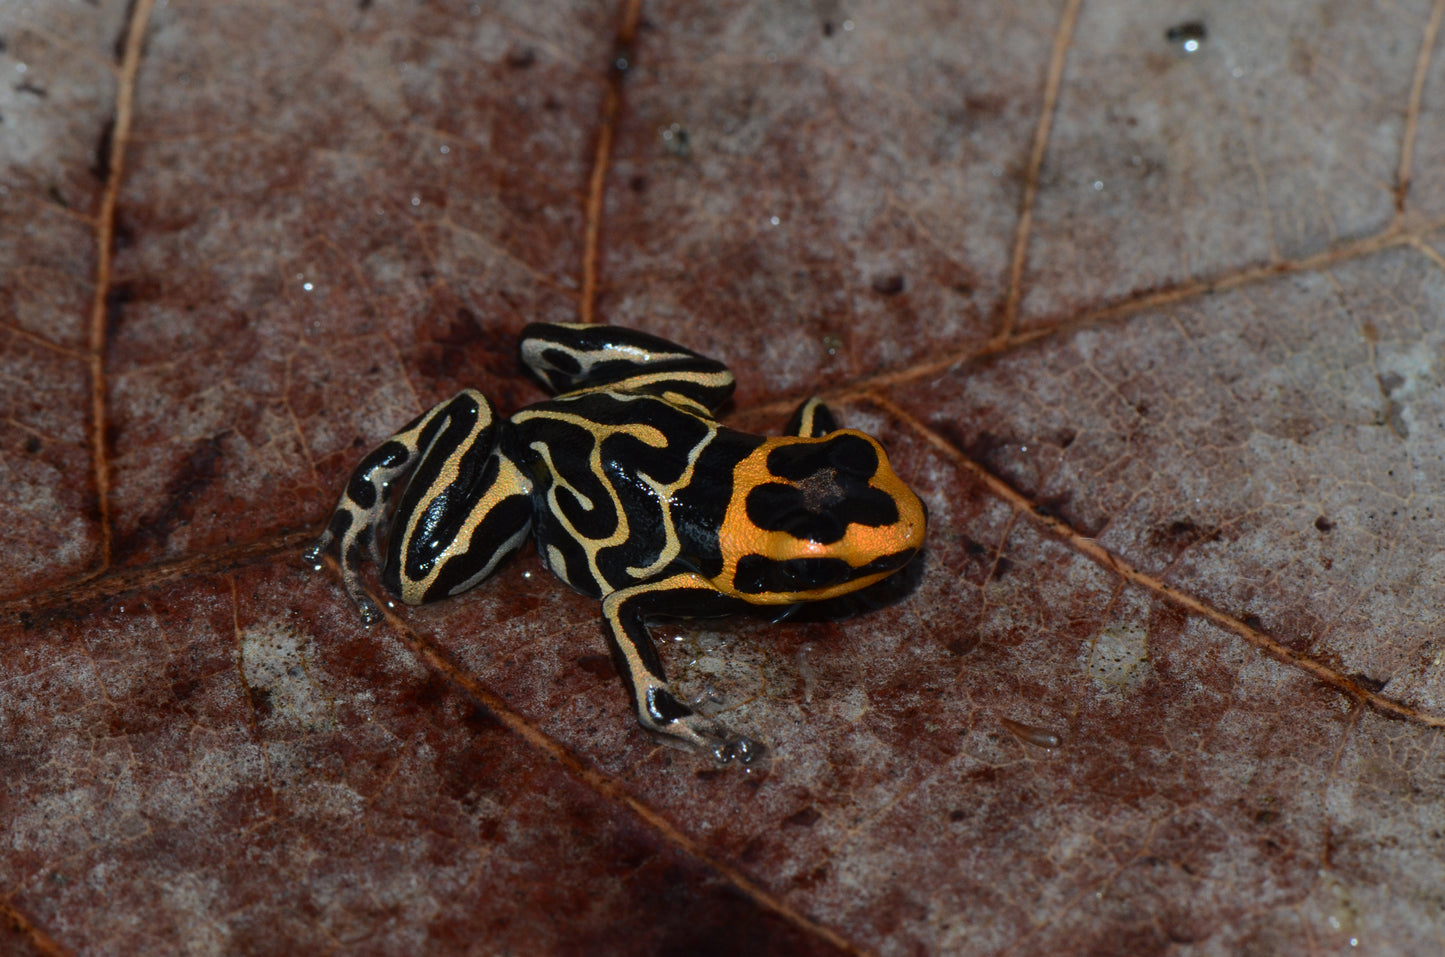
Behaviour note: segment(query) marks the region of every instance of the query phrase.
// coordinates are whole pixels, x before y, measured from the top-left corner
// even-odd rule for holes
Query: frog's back
[[[582,592],[598,597],[677,568],[688,568],[709,575],[722,565],[716,535],[727,504],[731,469],[762,440],[721,426],[701,409],[695,411],[650,394],[599,389],[574,393],[526,408],[512,417],[519,463],[534,477],[534,530],[539,552],[554,573]]]

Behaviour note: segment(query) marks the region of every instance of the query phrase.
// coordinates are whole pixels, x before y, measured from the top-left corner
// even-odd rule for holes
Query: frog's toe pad
[[[769,749],[763,743],[751,738],[739,735],[714,746],[712,752],[716,761],[721,765],[736,763],[744,767],[757,767],[765,763],[769,755]]]
[[[329,530],[319,537],[307,548],[302,552],[302,560],[307,564],[312,565],[314,570],[318,571],[322,568],[321,559],[333,540],[333,537]]]

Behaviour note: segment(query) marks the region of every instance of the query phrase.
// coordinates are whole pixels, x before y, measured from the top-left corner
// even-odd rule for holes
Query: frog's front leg
[[[804,401],[795,411],[784,431],[786,435],[808,438],[818,438],[838,430],[838,425],[830,409],[816,396]]]
[[[737,609],[738,601],[722,594],[697,573],[685,572],[622,588],[603,597],[603,619],[616,666],[627,685],[638,721],[647,729],[693,749],[711,752],[719,762],[739,761],[748,764],[766,751],[760,743],[731,732],[723,724],[700,714],[680,701],[669,685],[655,645],[645,624],[649,616],[705,617],[725,614]]]

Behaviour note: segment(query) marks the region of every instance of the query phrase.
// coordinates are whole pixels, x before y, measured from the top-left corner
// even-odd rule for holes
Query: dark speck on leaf
[[[973,651],[979,645],[979,640],[975,635],[970,637],[957,639],[949,642],[946,647],[949,654],[954,657],[962,657]]]
[[[810,806],[791,815],[782,822],[786,826],[812,827],[822,816],[814,807]]]
[[[612,58],[612,67],[616,74],[622,74],[630,69],[634,61],[634,51],[630,44],[619,42],[614,48]]]
[[[1349,678],[1368,691],[1375,693],[1380,692],[1385,686],[1387,682],[1362,673],[1356,673],[1348,675]]]
[[[28,438],[25,446],[26,452],[30,454],[35,454],[41,451],[43,444],[38,437],[32,436]]]
[[[873,290],[881,295],[890,296],[896,295],[904,291],[905,285],[905,277],[900,274],[891,274],[873,278],[871,285]]]
[[[1180,23],[1168,28],[1165,33],[1165,40],[1172,44],[1182,44],[1192,41],[1197,45],[1207,39],[1207,31],[1206,26],[1202,21],[1194,20]]]
[[[529,47],[527,48],[515,49],[507,53],[505,60],[507,67],[516,70],[529,68],[537,62],[537,56],[535,50]]]
[[[600,655],[583,655],[577,661],[578,668],[600,680],[609,681],[616,679],[617,673],[609,657]]]
[[[1318,516],[1313,524],[1315,528],[1322,533],[1328,533],[1332,531],[1335,524],[1323,516]]]

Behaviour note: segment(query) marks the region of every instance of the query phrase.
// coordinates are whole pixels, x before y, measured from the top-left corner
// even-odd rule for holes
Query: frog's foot
[[[367,592],[361,582],[359,567],[359,559],[364,547],[358,544],[356,535],[350,533],[349,523],[341,520],[350,518],[339,509],[332,522],[317,540],[302,553],[303,560],[317,570],[321,569],[321,558],[339,537],[342,543],[340,561],[343,584],[350,599],[359,612],[364,624],[368,626],[380,620],[382,615],[379,607]],[[338,527],[344,524],[349,526],[338,531]]]
[[[733,732],[714,719],[698,713],[680,701],[669,685],[655,645],[644,623],[649,614],[684,615],[723,614],[735,609],[736,601],[722,594],[696,572],[683,572],[636,584],[604,596],[603,617],[618,670],[627,685],[639,723],[669,743],[712,755],[721,763],[739,762],[746,765],[760,759],[768,751],[761,743]]]
[[[335,539],[329,527],[302,553],[303,562],[313,566],[313,570],[320,571],[322,557]]]
[[[696,712],[679,701],[664,684],[648,688],[645,697],[648,703],[645,714],[640,714],[639,718],[644,727],[661,737],[666,743],[703,753],[710,754],[720,766],[735,762],[746,767],[761,762],[768,753],[767,747],[759,741],[733,732],[719,721]],[[659,720],[665,715],[676,715],[670,720]]]

